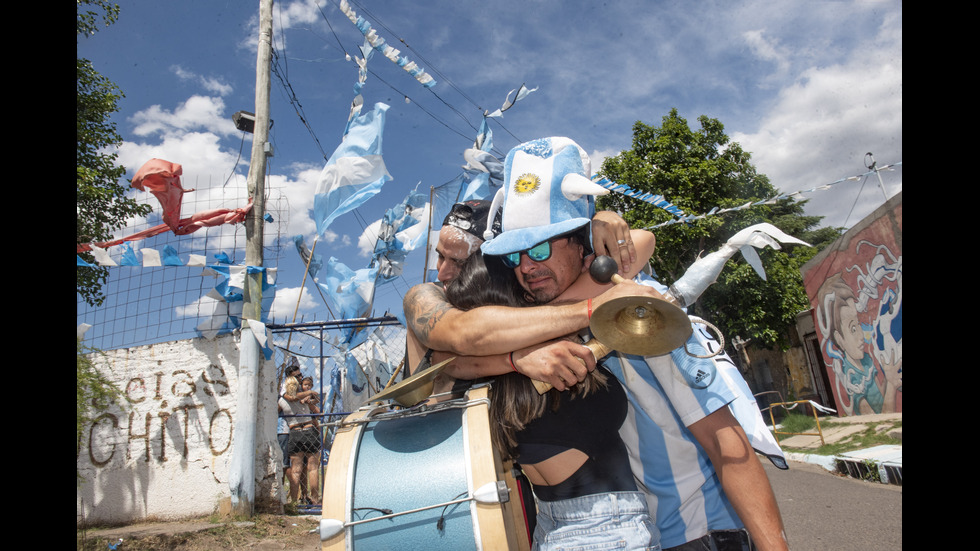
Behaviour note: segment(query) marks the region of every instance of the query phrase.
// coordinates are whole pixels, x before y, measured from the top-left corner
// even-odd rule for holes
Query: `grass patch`
[[[816,431],[816,421],[813,416],[809,416],[791,412],[788,412],[781,423],[780,432],[795,433],[806,433]]]
[[[834,456],[853,451],[884,445],[902,445],[902,439],[890,436],[891,431],[902,428],[902,421],[884,421],[875,423],[869,423],[864,431],[853,434],[838,442],[824,445],[814,448],[798,448],[782,445],[783,451],[795,452],[819,455]],[[816,432],[816,426],[813,418],[809,417],[810,428],[801,430],[787,428],[785,422],[780,430],[782,432]],[[821,429],[842,425],[847,423],[829,421],[825,422],[821,420]],[[799,415],[797,416],[806,419],[806,416]]]

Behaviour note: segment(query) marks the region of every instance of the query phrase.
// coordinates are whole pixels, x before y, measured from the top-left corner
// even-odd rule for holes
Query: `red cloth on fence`
[[[180,186],[181,165],[160,159],[151,159],[138,170],[132,181],[132,187],[152,193],[160,202],[163,208],[163,217],[164,223],[121,239],[93,244],[101,248],[107,248],[128,241],[139,241],[171,230],[176,235],[186,235],[202,228],[243,222],[247,214],[252,209],[252,201],[250,197],[246,207],[233,209],[215,209],[198,213],[185,218],[180,218],[180,213],[183,193],[195,190],[185,190]],[[91,244],[77,244],[77,253],[91,251]]]
[[[154,158],[144,164],[137,172],[132,181],[131,187],[152,193],[160,202],[163,209],[162,219],[175,233],[180,221],[180,214],[183,194],[192,190],[184,190],[181,185],[180,178],[182,171],[181,165],[164,160]]]

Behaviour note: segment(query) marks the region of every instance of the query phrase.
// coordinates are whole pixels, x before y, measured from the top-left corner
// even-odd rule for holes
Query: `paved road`
[[[780,471],[764,461],[765,468],[774,490],[784,522],[791,551],[892,551],[902,549],[902,487],[836,476],[820,466],[790,461],[790,470]]]

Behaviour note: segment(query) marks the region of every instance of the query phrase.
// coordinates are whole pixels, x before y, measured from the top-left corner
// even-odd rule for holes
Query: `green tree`
[[[89,60],[77,57],[77,93],[76,116],[77,152],[76,156],[77,178],[77,244],[105,241],[111,238],[114,231],[124,226],[129,217],[148,215],[152,207],[146,204],[140,204],[125,195],[127,188],[119,183],[126,171],[125,167],[116,165],[117,154],[113,151],[123,142],[110,116],[118,110],[117,101],[124,96],[116,85],[97,71]],[[77,0],[77,36],[89,37],[97,31],[99,18],[106,25],[112,24],[118,16],[119,6],[101,0]],[[76,291],[92,306],[101,305],[104,300],[102,288],[108,272],[106,268],[77,267],[76,272]],[[89,253],[82,253],[82,258],[92,263],[94,259]],[[91,6],[98,10],[82,9]]]
[[[654,229],[658,242],[651,264],[661,282],[668,285],[680,278],[701,254],[713,252],[738,231],[753,224],[769,222],[787,233],[810,243],[813,247],[783,245],[781,250],[758,249],[768,280],[761,280],[738,253],[730,259],[718,279],[688,311],[718,326],[729,340],[737,336],[767,348],[788,347],[787,330],[795,323],[797,314],[809,307],[799,268],[824,245],[839,235],[841,229],[827,228],[812,230],[822,218],[803,215],[803,202],[785,200],[707,217],[688,223],[667,225]],[[779,195],[766,176],[758,173],[750,161],[750,154],[728,138],[720,121],[703,116],[699,117],[700,127],[696,132],[673,108],[659,127],[637,122],[633,125],[633,148],[603,161],[601,176],[636,190],[661,195],[688,214],[703,215],[715,207],[722,209],[740,206]],[[599,199],[598,208],[616,210],[635,228],[652,228],[675,217],[653,205],[618,194],[610,194]]]
[[[98,370],[92,358],[100,353],[83,345],[82,340],[76,337],[77,353],[77,363],[76,382],[77,398],[76,405],[77,409],[76,424],[77,447],[81,446],[84,427],[95,420],[96,416],[118,400],[121,394],[115,384]],[[82,482],[76,469],[77,483]]]

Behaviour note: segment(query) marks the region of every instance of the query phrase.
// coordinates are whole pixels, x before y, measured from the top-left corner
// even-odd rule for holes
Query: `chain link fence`
[[[394,317],[379,318],[268,326],[273,334],[274,354],[272,361],[276,367],[280,397],[283,393],[286,366],[294,362],[299,365],[303,379],[309,378],[318,397],[314,404],[319,412],[311,415],[316,421],[320,449],[312,453],[302,452],[296,443],[290,449],[290,439],[301,436],[289,430],[290,415],[280,415],[279,441],[283,454],[284,490],[288,496],[296,495],[295,507],[299,513],[320,514],[319,488],[324,484],[323,474],[328,460],[336,425],[366,402],[369,398],[402,378],[406,348],[405,340],[406,330]],[[292,484],[300,484],[295,494],[290,492]],[[310,474],[309,460],[317,463]],[[306,482],[317,480],[315,489]],[[291,478],[289,469],[295,469]]]

